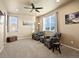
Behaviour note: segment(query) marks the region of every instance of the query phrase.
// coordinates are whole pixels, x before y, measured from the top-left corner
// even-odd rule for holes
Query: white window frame
[[[57,32],[57,13],[55,13],[55,14],[44,17],[43,18],[43,31],[48,31]],[[51,30],[51,19],[50,22],[50,29],[48,30],[45,29],[45,18],[49,17],[52,16],[56,17],[55,22],[56,20],[55,24],[56,22],[55,26],[56,24],[55,28],[56,26],[55,30]]]
[[[8,32],[18,32],[18,16],[14,16],[10,15],[8,17]],[[11,25],[9,21],[10,21],[9,17],[16,17],[17,19],[16,29],[14,30],[12,30],[9,26]]]

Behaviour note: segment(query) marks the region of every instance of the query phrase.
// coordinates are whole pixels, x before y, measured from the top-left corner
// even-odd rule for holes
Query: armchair
[[[44,32],[36,32],[38,33],[33,33],[32,35],[32,39],[39,40],[42,42],[44,38]]]
[[[46,41],[44,43],[49,49],[53,48],[53,52],[55,47],[54,45],[58,43],[60,41],[61,33],[57,33],[59,32],[55,33],[55,35],[53,36],[51,36],[47,38],[43,41]]]

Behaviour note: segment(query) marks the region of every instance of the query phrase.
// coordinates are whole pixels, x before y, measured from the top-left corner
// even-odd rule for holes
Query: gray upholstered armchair
[[[60,42],[61,33],[57,33],[59,32],[55,33],[55,35],[53,36],[51,36],[47,38],[45,38],[44,43],[50,50],[52,47],[54,52],[54,49],[55,46],[54,45],[59,42]]]
[[[32,39],[38,40],[42,41],[44,38],[44,32],[37,32],[32,34]]]

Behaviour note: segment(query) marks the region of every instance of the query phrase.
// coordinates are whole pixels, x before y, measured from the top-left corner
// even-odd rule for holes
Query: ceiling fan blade
[[[43,7],[36,7],[38,8],[34,8],[37,9],[43,9]]]
[[[25,7],[23,8],[27,9],[31,9],[33,8]]]
[[[36,8],[35,7],[33,3],[30,5],[32,5],[32,9]]]
[[[35,9],[35,11],[40,12],[39,10]]]

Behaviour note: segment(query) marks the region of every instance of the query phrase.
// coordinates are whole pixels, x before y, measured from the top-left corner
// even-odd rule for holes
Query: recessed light
[[[56,0],[56,2],[60,2],[60,0]]]
[[[40,24],[39,22],[38,24]]]
[[[19,9],[16,9],[16,11],[19,11]]]

